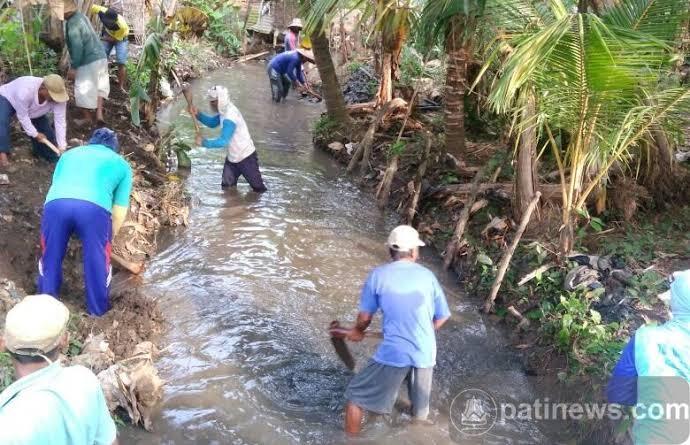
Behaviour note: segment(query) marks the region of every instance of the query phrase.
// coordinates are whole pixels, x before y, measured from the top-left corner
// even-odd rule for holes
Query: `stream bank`
[[[81,249],[79,240],[71,239],[63,264],[64,277],[61,298],[71,311],[70,347],[64,360],[89,367],[97,374],[118,363],[127,363],[134,366],[110,369],[131,377],[138,373],[138,381],[130,382],[132,397],[125,397],[123,392],[108,383],[116,380],[114,373],[102,382],[112,410],[119,406],[123,418],[150,428],[148,409],[160,399],[160,384],[153,362],[157,353],[155,345],[167,326],[157,301],[140,290],[141,278],[119,269],[115,263],[110,297],[112,309],[102,317],[92,317],[85,314]],[[134,183],[127,220],[114,241],[113,251],[126,260],[136,263],[145,262],[158,250],[160,230],[172,231],[187,224],[189,209],[183,183],[178,176],[168,174],[159,154],[165,153],[166,138],[161,136],[156,128],[136,127],[130,123],[130,98],[111,80],[111,94],[106,103],[106,126],[117,132],[122,154],[129,162],[134,174]],[[4,321],[6,312],[24,296],[36,290],[37,261],[40,255],[40,225],[44,199],[51,182],[54,165],[32,156],[30,143],[16,121],[12,130],[12,139],[15,143],[11,168],[0,170],[0,174],[6,174],[10,183],[0,185],[0,308],[0,320]],[[228,59],[215,54],[210,45],[201,40],[183,41],[162,56],[176,58],[177,79],[171,77],[170,82],[190,80],[206,72],[229,64]],[[75,146],[89,140],[91,129],[75,125],[73,104],[68,104],[68,145]],[[7,360],[1,360],[0,380],[5,386],[11,382],[13,372]],[[135,61],[142,49],[131,44],[131,57]],[[131,359],[138,354],[143,360]]]

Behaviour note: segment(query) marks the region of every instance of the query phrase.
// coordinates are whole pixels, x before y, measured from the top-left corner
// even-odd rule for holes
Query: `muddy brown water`
[[[157,364],[167,383],[164,398],[154,418],[155,433],[124,429],[122,443],[147,444],[334,444],[347,442],[342,432],[343,393],[351,376],[334,354],[325,330],[331,319],[354,320],[360,286],[371,268],[387,260],[383,244],[388,231],[397,224],[396,216],[378,211],[371,196],[361,191],[328,156],[312,148],[310,130],[324,107],[300,100],[291,95],[286,104],[271,104],[264,67],[258,63],[217,72],[194,84],[198,94],[217,82],[229,87],[231,98],[244,115],[257,147],[268,192],[257,197],[242,179],[236,193],[224,193],[219,188],[224,152],[200,149],[192,153],[193,169],[186,183],[193,202],[190,226],[151,261],[144,279],[147,293],[159,299],[170,327],[160,345],[167,348]],[[370,419],[357,443],[416,444],[475,443],[550,443],[535,423],[498,423],[489,433],[473,438],[458,436],[449,418],[452,399],[466,388],[483,387],[507,396],[529,397],[531,389],[518,358],[507,345],[505,333],[489,324],[476,312],[477,302],[462,294],[453,276],[442,272],[432,252],[423,252],[423,263],[436,271],[446,291],[454,315],[438,335],[439,351],[432,400],[433,427],[411,426],[406,415]],[[185,126],[192,138],[192,126],[180,100],[161,113],[161,123]],[[351,346],[360,367],[377,347],[375,339]]]

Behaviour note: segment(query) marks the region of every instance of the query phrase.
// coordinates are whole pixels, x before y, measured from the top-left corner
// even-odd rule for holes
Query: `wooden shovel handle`
[[[110,258],[112,263],[117,266],[126,270],[136,275],[140,274],[143,270],[144,266],[143,262],[139,263],[134,263],[126,260],[114,253],[111,253]]]
[[[59,156],[60,156],[64,153],[56,147],[51,141],[46,138],[39,142],[47,146]]]
[[[190,109],[193,105],[193,99],[191,90],[186,86],[185,86],[182,91],[185,98]],[[197,121],[196,116],[192,116],[192,118],[195,128],[197,135],[201,132],[200,131],[199,125]]]

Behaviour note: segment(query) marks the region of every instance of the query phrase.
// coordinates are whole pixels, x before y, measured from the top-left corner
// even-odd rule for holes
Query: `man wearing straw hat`
[[[69,341],[67,329],[70,313],[66,306],[50,295],[29,295],[7,312],[1,348],[9,353],[14,367],[16,380],[0,394],[0,444],[42,445],[104,445],[117,444],[116,428],[108,409],[102,389],[96,376],[88,369],[82,366],[63,367],[59,360],[60,352],[68,346]]]
[[[68,96],[63,79],[58,75],[52,74],[42,78],[30,76],[20,77],[11,82],[0,86],[0,167],[5,167],[9,165],[8,155],[11,151],[10,136],[10,126],[12,118],[15,114],[24,131],[32,140],[33,154],[54,162],[58,156],[45,145],[46,140],[56,144],[62,152],[66,149],[66,104]],[[53,114],[54,122],[52,126],[47,117],[49,113]]]
[[[291,84],[297,87],[298,85],[307,90],[308,85],[305,79],[302,66],[306,62],[314,63],[314,57],[311,51],[301,48],[296,50],[282,53],[274,57],[269,64],[267,69],[271,88],[273,101],[277,103],[286,98]]]
[[[303,27],[302,21],[298,18],[295,18],[290,24],[286,33],[284,41],[284,51],[291,51],[299,49],[300,43],[299,36],[300,32]]]
[[[65,42],[70,56],[71,68],[67,77],[74,79],[74,92],[76,105],[83,110],[84,119],[80,124],[95,124],[94,119],[99,122],[104,122],[103,107],[103,102],[109,96],[110,90],[107,57],[103,45],[87,17],[79,11],[74,0],[64,0]]]

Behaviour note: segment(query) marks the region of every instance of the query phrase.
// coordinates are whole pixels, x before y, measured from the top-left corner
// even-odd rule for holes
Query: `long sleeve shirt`
[[[65,31],[66,43],[70,57],[71,65],[74,69],[87,65],[98,60],[107,58],[103,45],[88,19],[81,12],[77,12],[65,21]]]
[[[613,370],[611,379],[607,387],[607,398],[610,403],[616,403],[628,406],[634,406],[637,402],[637,379],[638,375],[635,362],[635,337],[633,336],[623,350],[620,358]]]
[[[220,148],[226,148],[229,144],[235,132],[236,124],[230,120],[223,118],[222,123],[221,132],[218,138],[204,138],[202,141],[202,146],[213,149]],[[220,115],[211,116],[200,112],[197,116],[197,119],[204,125],[210,128],[215,128],[221,125]]]
[[[204,125],[210,128],[215,128],[221,125],[221,132],[219,137],[212,139],[206,138],[202,140],[202,146],[212,149],[223,148],[227,148],[227,158],[230,163],[238,163],[252,154],[256,150],[250,135],[247,125],[238,109],[233,105],[228,105],[224,113],[225,114],[207,115],[201,112],[197,114],[197,119]]]
[[[59,103],[49,100],[39,104],[38,91],[44,80],[39,77],[26,76],[20,77],[9,83],[0,86],[0,94],[11,104],[24,131],[29,137],[36,137],[38,132],[31,120],[53,112],[56,138],[59,147],[66,147],[66,103]]]
[[[287,75],[290,80],[297,81],[302,84],[306,83],[303,73],[301,59],[299,53],[296,51],[290,51],[279,54],[272,59],[269,66],[278,73],[282,75]]]
[[[104,15],[108,10],[109,8],[103,6],[97,5],[92,5],[90,10],[92,14],[98,14],[100,18],[104,25],[103,29],[114,39],[118,41],[123,41],[128,37],[129,33],[129,27],[122,15],[118,14],[116,24],[117,29],[112,30],[108,27],[103,19]]]
[[[284,43],[285,51],[292,51],[297,49],[298,45],[298,35],[291,30],[288,30],[285,36],[285,37]]]

